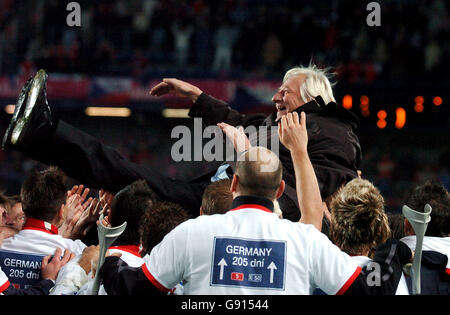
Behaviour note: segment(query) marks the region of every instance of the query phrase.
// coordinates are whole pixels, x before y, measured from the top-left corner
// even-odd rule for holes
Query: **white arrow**
[[[275,262],[271,262],[267,268],[268,269],[270,269],[270,283],[273,283],[274,270],[278,269],[277,268],[275,264],[273,263]]]
[[[222,280],[223,280],[223,277],[224,267],[228,265],[227,264],[224,258],[222,258],[220,262],[218,264],[220,267],[220,274],[219,279]]]

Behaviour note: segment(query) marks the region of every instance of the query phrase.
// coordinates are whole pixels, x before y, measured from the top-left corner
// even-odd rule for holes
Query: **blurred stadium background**
[[[311,61],[336,73],[335,95],[338,103],[357,114],[362,122],[359,132],[363,151],[362,176],[373,181],[386,198],[387,210],[399,213],[402,204],[412,187],[428,179],[439,180],[448,188],[450,183],[449,112],[449,3],[443,0],[401,0],[381,1],[381,27],[369,27],[366,22],[368,1],[232,0],[213,1],[191,0],[76,1],[81,5],[81,27],[69,27],[66,23],[68,0],[0,0],[0,128],[3,135],[12,113],[18,92],[25,81],[42,67],[49,72],[48,97],[54,114],[117,148],[131,160],[156,167],[173,177],[188,177],[191,169],[182,163],[174,163],[170,156],[171,145],[177,140],[170,137],[172,127],[182,124],[192,127],[192,120],[184,118],[190,102],[173,97],[151,98],[147,92],[164,77],[176,77],[197,85],[205,92],[231,103],[235,109],[245,112],[270,112],[272,108],[271,97],[287,69],[297,65],[306,65]],[[45,167],[16,152],[0,150],[0,187],[9,194],[18,193],[22,182],[30,171]],[[95,111],[99,106],[116,109],[101,116]]]

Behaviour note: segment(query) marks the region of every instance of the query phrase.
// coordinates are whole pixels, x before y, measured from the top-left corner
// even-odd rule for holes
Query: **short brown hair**
[[[16,204],[17,203],[21,203],[21,200],[20,195],[11,195],[13,196],[9,196],[9,200],[12,206]]]
[[[124,232],[117,238],[116,243],[131,245],[139,244],[141,240],[141,236],[139,232],[142,216],[151,209],[154,201],[156,201],[156,195],[152,189],[150,188],[145,180],[137,180],[116,193],[112,202],[110,216],[112,226],[118,226],[127,221],[127,226]]]
[[[10,206],[10,201],[7,195],[2,191],[0,191],[0,205],[4,205],[6,209],[7,208]]]
[[[167,234],[178,225],[190,218],[188,212],[179,205],[171,202],[163,201],[156,201],[152,206],[150,210],[143,215],[140,228],[141,240],[142,238],[143,255],[150,253],[154,246],[161,242],[165,236]]]
[[[440,237],[444,237],[449,236],[450,232],[450,194],[440,182],[428,181],[414,188],[406,203],[412,209],[419,212],[424,212],[424,207],[427,203],[432,207],[431,220],[427,227],[425,235],[427,236]]]
[[[227,179],[223,179],[212,183],[208,185],[203,194],[202,201],[202,210],[203,214],[207,215],[218,214],[223,214],[230,210],[232,205],[232,193],[230,192],[231,180]]]
[[[52,166],[42,172],[36,172],[25,179],[24,183],[22,184],[20,198],[21,196],[23,211],[27,217],[38,219],[46,221],[51,221],[56,215],[62,204],[66,203],[67,195],[67,191],[65,185],[65,174],[58,168]]]
[[[387,213],[390,228],[391,232],[391,238],[394,239],[399,240],[405,236],[404,227],[404,217],[402,214],[392,213]]]
[[[330,237],[333,242],[345,252],[352,255],[359,255],[368,250],[369,256],[373,255],[375,249],[390,237],[390,230],[387,216],[384,210],[384,199],[380,192],[372,183],[365,179],[355,178],[344,186],[339,189],[331,202],[331,220]]]

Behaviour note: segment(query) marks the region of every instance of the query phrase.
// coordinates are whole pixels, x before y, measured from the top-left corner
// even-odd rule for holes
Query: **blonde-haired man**
[[[390,229],[387,216],[384,210],[384,199],[379,190],[368,180],[358,178],[351,181],[341,188],[331,202],[331,221],[330,236],[334,243],[339,246],[342,250],[353,256],[358,255],[371,257],[374,251],[378,245],[385,242],[390,236]]]
[[[384,243],[390,238],[391,234],[387,215],[384,210],[384,199],[379,190],[370,181],[360,178],[356,178],[340,188],[332,199],[330,205],[331,215],[330,238],[335,245],[348,254],[362,267],[369,265],[372,261],[373,255],[378,246]],[[396,295],[409,295],[405,277],[402,276],[398,285]]]

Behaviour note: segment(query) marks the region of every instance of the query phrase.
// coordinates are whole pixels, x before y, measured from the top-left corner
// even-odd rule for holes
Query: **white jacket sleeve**
[[[65,265],[60,271],[56,280],[54,288],[50,291],[50,295],[75,295],[88,280],[88,276],[85,271],[78,263],[78,258],[75,262],[74,259]]]

